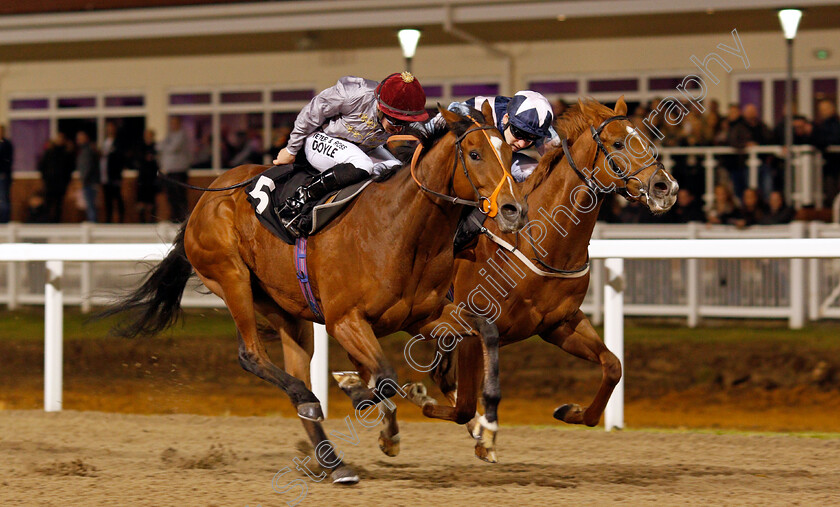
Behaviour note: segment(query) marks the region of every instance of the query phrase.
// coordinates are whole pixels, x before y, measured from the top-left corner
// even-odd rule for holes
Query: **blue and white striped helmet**
[[[549,101],[540,93],[528,90],[516,92],[507,105],[507,113],[511,124],[519,129],[541,138],[549,137],[551,133],[550,129],[553,122],[553,109]]]

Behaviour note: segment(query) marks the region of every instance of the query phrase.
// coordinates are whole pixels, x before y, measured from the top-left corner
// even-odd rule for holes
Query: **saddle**
[[[289,233],[279,220],[277,211],[299,186],[306,184],[307,179],[318,173],[308,165],[290,164],[281,166],[273,166],[256,177],[253,182],[244,188],[248,201],[252,206],[260,223],[276,236],[288,244],[295,244],[295,236]],[[308,231],[303,231],[305,236],[309,236],[321,230],[363,191],[373,180],[368,179],[329,194],[316,202],[306,204],[302,212],[311,216],[311,226]]]

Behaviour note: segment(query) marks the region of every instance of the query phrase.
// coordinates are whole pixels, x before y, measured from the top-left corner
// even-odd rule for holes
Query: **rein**
[[[478,198],[477,202],[468,200],[435,191],[424,185],[417,177],[415,171],[422,149],[422,144],[418,144],[412,157],[410,171],[412,178],[421,190],[452,203],[470,206],[477,208],[484,214],[490,218],[495,217],[499,209],[497,199],[505,181],[511,181],[512,177],[501,159],[499,152],[495,148],[486,130],[495,130],[494,126],[481,125],[474,118],[467,116],[476,126],[469,129],[456,139],[455,143],[457,154],[453,170],[457,169],[458,161],[460,160],[463,171]],[[469,175],[461,144],[467,135],[476,131],[481,131],[489,144],[493,147],[493,151],[504,173],[490,197],[482,196]],[[388,142],[395,141],[419,141],[416,136],[401,134],[389,137]]]
[[[248,185],[252,182],[259,178],[260,174],[242,182],[230,186],[214,188],[195,186],[187,183],[172,179],[163,173],[158,172],[157,177],[165,181],[176,184],[185,188],[202,191],[207,191],[214,192],[231,190],[243,187]]]

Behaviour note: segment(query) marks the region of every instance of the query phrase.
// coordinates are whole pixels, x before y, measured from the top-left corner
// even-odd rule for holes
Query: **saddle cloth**
[[[276,236],[288,244],[294,244],[296,238],[289,233],[281,223],[276,211],[282,206],[286,199],[292,195],[299,186],[306,184],[306,180],[316,174],[313,169],[292,164],[271,167],[255,178],[253,182],[244,189],[259,221]],[[323,228],[373,181],[368,179],[332,193],[314,203],[307,203],[303,210],[303,214],[311,214],[311,227],[309,231],[304,231],[306,236],[314,234]]]

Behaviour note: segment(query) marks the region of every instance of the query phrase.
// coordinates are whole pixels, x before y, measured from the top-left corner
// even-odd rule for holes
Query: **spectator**
[[[742,205],[740,211],[740,217],[735,221],[735,225],[739,227],[744,227],[754,225],[760,223],[763,219],[765,215],[764,205],[761,199],[760,194],[755,188],[749,188],[744,191],[742,201]]]
[[[726,185],[716,185],[714,191],[715,198],[712,209],[707,214],[707,221],[711,224],[734,224],[736,220],[740,219],[740,213],[733,194],[731,190]]]
[[[262,164],[262,151],[259,146],[259,138],[251,137],[250,139],[245,131],[239,131],[236,136],[237,140],[235,145],[230,147],[229,153],[234,153],[229,163],[230,168],[245,164]]]
[[[706,112],[703,118],[704,130],[703,136],[708,144],[713,144],[715,137],[721,128],[722,119],[720,113],[719,102],[715,99],[711,99],[708,104]]]
[[[13,146],[10,140],[6,138],[5,126],[0,124],[0,223],[9,223],[11,207],[10,194],[12,179]]]
[[[706,216],[702,209],[702,205],[699,199],[694,196],[688,188],[681,188],[678,193],[678,198],[675,207],[670,210],[667,215],[671,215],[672,221],[674,223],[705,222]]]
[[[157,184],[159,165],[157,159],[157,151],[155,143],[155,130],[147,129],[144,133],[144,144],[141,153],[137,182],[137,212],[141,223],[154,223],[156,214],[156,199],[158,191],[158,184]]]
[[[832,203],[834,198],[840,190],[840,153],[829,153],[825,152],[826,147],[840,145],[840,119],[837,114],[834,101],[825,98],[818,103],[817,112],[813,129],[814,144],[822,151],[825,163],[823,168],[824,186],[828,207]]]
[[[203,169],[212,168],[212,152],[211,133],[204,133],[199,137],[199,141],[194,154],[193,159],[192,168]]]
[[[59,132],[55,138],[51,140],[40,161],[39,167],[43,180],[45,194],[43,198],[44,214],[48,222],[60,224],[64,199],[74,166],[74,157],[70,150],[64,133]]]
[[[729,144],[738,150],[758,145],[769,144],[773,141],[772,136],[768,128],[759,118],[758,108],[753,104],[747,104],[743,107],[741,120],[730,124],[729,137]],[[739,154],[737,158],[737,163],[731,172],[732,181],[736,195],[741,195],[746,187],[746,168],[747,154]],[[759,187],[768,194],[773,190],[774,167],[772,165],[772,155],[763,158],[759,171]]]
[[[786,205],[782,192],[775,191],[770,194],[768,201],[768,209],[760,223],[765,225],[782,224],[790,223],[795,218],[795,213],[793,209]]]
[[[106,131],[100,152],[100,167],[105,208],[105,223],[111,223],[114,213],[114,204],[116,204],[119,217],[118,222],[125,222],[125,207],[122,195],[122,172],[125,166],[125,158],[120,147],[117,143],[117,130],[115,122],[107,121],[106,126]]]
[[[100,181],[100,174],[97,154],[94,146],[91,145],[88,133],[81,129],[76,135],[77,152],[76,153],[76,166],[79,172],[79,176],[82,186],[82,194],[85,202],[86,210],[86,220],[89,222],[97,222],[97,200],[98,188]]]
[[[287,145],[292,129],[290,125],[284,125],[275,130],[273,137],[273,143],[264,153],[264,159],[263,164],[270,164],[276,154]]]
[[[161,172],[166,176],[165,187],[170,208],[170,221],[177,223],[183,222],[187,215],[187,198],[186,189],[177,183],[187,183],[187,171],[190,165],[190,155],[189,146],[186,134],[182,129],[181,120],[178,116],[171,116],[169,123],[169,132],[159,146],[159,151],[161,156],[160,167]]]

